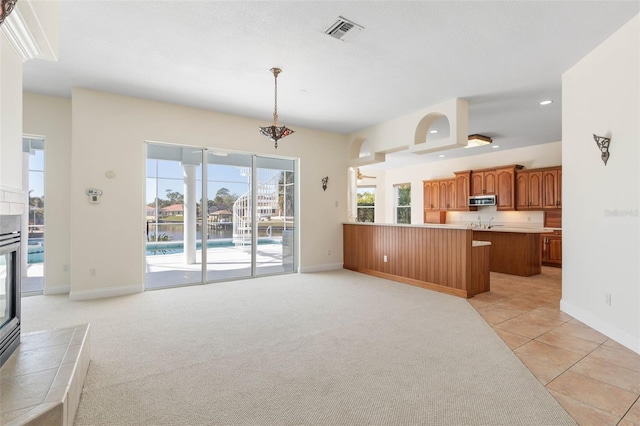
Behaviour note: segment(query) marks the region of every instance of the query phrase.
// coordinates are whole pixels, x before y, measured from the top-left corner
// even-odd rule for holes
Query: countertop
[[[551,228],[538,228],[530,227],[532,228],[524,227],[513,227],[499,226],[495,226],[489,229],[485,228],[472,228],[474,231],[489,232],[500,232],[523,233],[547,233],[555,231]]]
[[[491,242],[485,241],[481,241],[473,240],[472,243],[472,247],[478,247],[487,246],[491,245]]]
[[[559,229],[557,228],[531,227],[514,227],[499,225],[495,225],[490,228],[478,227],[471,227],[467,225],[459,224],[399,224],[377,223],[350,222],[344,224],[353,225],[358,225],[369,226],[373,225],[378,226],[413,227],[449,229],[465,230],[470,229],[474,231],[489,232],[500,232],[523,233],[536,233],[540,234],[549,233]]]

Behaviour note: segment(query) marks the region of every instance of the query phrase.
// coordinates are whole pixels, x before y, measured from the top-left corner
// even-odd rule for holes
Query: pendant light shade
[[[277,99],[277,79],[278,75],[283,71],[278,68],[273,68],[269,70],[274,74],[274,82],[275,88],[273,121],[273,125],[267,126],[260,126],[259,132],[263,135],[268,137],[275,142],[275,147],[277,150],[279,140],[295,132],[285,126],[278,126]]]

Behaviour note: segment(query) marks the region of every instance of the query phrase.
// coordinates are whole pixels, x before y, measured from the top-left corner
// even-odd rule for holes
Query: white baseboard
[[[300,266],[298,269],[300,273],[306,273],[321,272],[342,269],[344,264],[340,263],[333,263],[331,264],[327,264],[308,266]]]
[[[560,308],[562,312],[564,312],[620,344],[639,354],[640,354],[640,338],[628,334],[594,316],[594,315],[580,308],[574,306],[562,300],[560,302]]]
[[[70,291],[69,295],[69,299],[73,301],[87,300],[127,295],[132,294],[141,293],[145,290],[142,285],[134,285],[132,286],[126,286],[106,288],[94,290],[78,291]]]
[[[49,287],[45,286],[43,294],[48,295],[69,294],[71,290],[71,289],[70,285],[65,285],[61,286]]]

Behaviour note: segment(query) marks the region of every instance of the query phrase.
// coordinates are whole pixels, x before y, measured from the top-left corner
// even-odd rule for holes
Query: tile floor
[[[543,273],[532,277],[521,277],[491,272],[491,291],[468,299],[470,303],[574,419],[580,425],[616,425],[625,426],[640,425],[640,356],[559,310],[561,294],[561,268],[543,267]]]

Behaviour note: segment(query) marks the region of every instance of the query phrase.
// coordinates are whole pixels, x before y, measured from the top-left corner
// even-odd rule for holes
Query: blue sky
[[[44,150],[34,150],[34,155],[29,155],[29,188],[31,192],[31,197],[40,197],[44,196]]]

